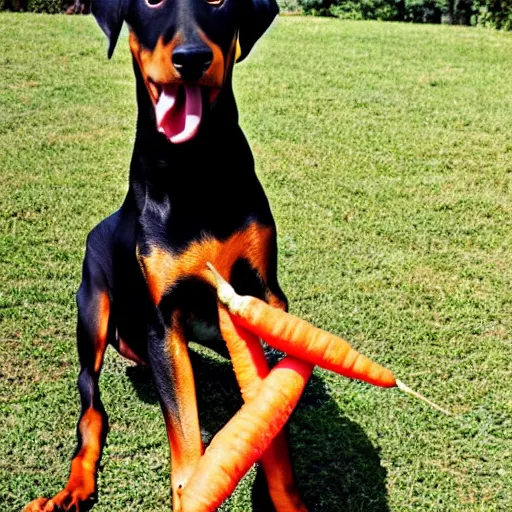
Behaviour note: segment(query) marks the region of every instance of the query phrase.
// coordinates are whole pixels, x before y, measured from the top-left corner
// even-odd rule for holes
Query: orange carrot
[[[287,356],[277,364],[263,381],[252,399],[244,404],[240,410],[215,436],[199,461],[192,475],[181,494],[181,502],[182,512],[210,512],[215,510],[234,490],[239,481],[268,448],[272,441],[281,430],[293,411],[312,372],[311,364]]]
[[[357,352],[345,341],[252,297],[240,297],[217,272],[212,265],[208,264],[215,276],[219,300],[228,307],[229,317],[223,308],[219,308],[220,324],[230,352],[245,402],[240,410],[214,438],[197,464],[181,495],[182,512],[213,512],[234,490],[240,480],[254,463],[264,455],[291,415],[312,372],[314,363],[347,376],[358,378],[374,384],[386,387],[396,386],[426,401],[443,412],[450,414],[411,390],[395,378],[390,371],[372,362]],[[297,356],[286,355],[265,378],[266,366],[258,341],[243,329],[248,330],[280,349]]]
[[[219,325],[222,337],[226,343],[244,402],[248,402],[253,399],[269,371],[263,348],[258,337],[251,332],[233,322],[232,317],[224,305],[219,304],[218,310],[219,318]],[[293,472],[290,461],[288,444],[285,433],[281,431],[262,455],[260,460],[267,480],[269,493],[274,504],[278,504],[278,511],[307,512],[307,508],[303,504],[298,490],[295,485]],[[296,395],[300,397],[304,388],[296,387]]]
[[[218,311],[220,332],[226,344],[237,380],[240,387],[243,400],[246,402],[253,398],[260,386],[262,381],[268,375],[269,370],[263,349],[259,339],[256,335],[233,322],[232,318],[225,306],[219,305]]]
[[[307,360],[311,363],[350,378],[356,378],[377,386],[386,387],[395,387],[424,401],[436,409],[446,414],[451,414],[408,387],[396,378],[391,371],[372,361],[355,350],[345,340],[313,326],[304,320],[271,306],[259,299],[249,296],[239,296],[230,285],[216,270],[211,263],[206,263],[214,275],[217,285],[218,300],[227,306],[237,323],[263,339],[270,345],[299,359]]]
[[[299,318],[269,305],[263,301],[251,296],[238,296],[231,286],[210,266],[216,277],[219,300],[226,305],[235,318],[236,322],[245,328],[250,330],[263,339],[270,345],[295,357],[306,360],[312,363],[350,378],[356,378],[381,387],[396,387],[396,379],[391,371],[375,363],[352,348],[348,342],[314,326]]]

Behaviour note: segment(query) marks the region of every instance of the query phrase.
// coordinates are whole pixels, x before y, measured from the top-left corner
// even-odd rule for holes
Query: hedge
[[[337,17],[343,19],[397,21],[402,21],[430,23],[446,23],[470,25],[479,25],[499,29],[512,30],[512,0],[278,0],[283,11],[300,11],[305,14]],[[74,0],[0,0],[0,10],[28,11],[33,12],[58,13],[63,12],[72,4]],[[86,5],[90,0],[83,0]]]
[[[474,17],[477,24],[498,29],[512,30],[512,0],[480,0],[474,2],[473,6],[475,11]]]
[[[386,21],[402,21],[422,23],[445,23],[467,25],[480,25],[499,29],[512,30],[512,0],[297,0],[300,9],[304,14],[323,16],[331,16],[343,19],[350,19],[363,20],[370,19]]]
[[[73,0],[0,0],[0,10],[23,11],[39,13],[46,13],[55,14],[64,12],[69,6],[73,4]]]

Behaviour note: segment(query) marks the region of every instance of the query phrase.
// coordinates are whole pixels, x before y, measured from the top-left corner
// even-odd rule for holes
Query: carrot
[[[300,318],[268,305],[263,301],[251,296],[238,296],[231,286],[217,272],[214,267],[209,265],[216,277],[219,300],[227,306],[237,323],[253,332],[274,347],[295,357],[306,360],[312,363],[350,378],[356,378],[381,387],[396,387],[396,379],[391,371],[375,363],[352,348],[348,342],[327,332],[313,326]]]
[[[268,375],[269,370],[263,349],[259,339],[256,335],[233,322],[232,318],[225,306],[219,305],[218,311],[220,332],[226,344],[237,380],[240,387],[243,400],[246,402],[253,398],[260,386],[262,381]]]
[[[208,264],[215,276],[219,300],[228,307],[228,311],[219,306],[220,325],[229,350],[245,403],[239,411],[214,438],[197,464],[181,495],[182,512],[213,512],[234,490],[240,480],[254,463],[264,455],[291,415],[312,372],[314,363],[349,377],[354,377],[384,387],[397,387],[425,401],[442,412],[449,413],[413,391],[396,379],[390,371],[364,357],[352,348],[346,341],[314,327],[302,320],[270,306],[256,298],[238,296],[227,282],[220,276],[212,265]],[[268,343],[286,352],[294,354],[285,356],[266,377],[267,367],[258,341],[254,335],[264,338]],[[268,453],[271,461],[273,455],[271,449]]]
[[[313,326],[304,320],[271,306],[259,299],[249,296],[239,296],[228,282],[224,280],[211,263],[206,263],[214,275],[217,285],[217,292],[220,302],[225,304],[237,323],[265,340],[268,344],[293,356],[350,378],[356,378],[377,386],[386,387],[396,387],[424,401],[441,412],[450,415],[450,413],[409,388],[395,377],[391,371],[372,361],[355,350],[345,340]]]
[[[222,337],[226,343],[244,402],[248,402],[253,399],[269,371],[263,348],[258,337],[254,334],[233,322],[232,317],[224,305],[219,303],[218,311],[219,317],[219,325]],[[306,508],[302,503],[301,497],[295,485],[293,472],[290,462],[288,444],[285,433],[281,431],[275,438],[261,457],[260,461],[267,481],[270,496],[277,509],[281,512],[307,512]],[[302,394],[304,388],[296,387],[297,397]]]
[[[263,381],[252,399],[244,404],[240,410],[215,436],[199,461],[181,495],[182,512],[210,512],[215,510],[234,490],[239,481],[268,448],[273,440],[280,432],[292,413],[312,372],[312,364],[287,356],[277,364]]]

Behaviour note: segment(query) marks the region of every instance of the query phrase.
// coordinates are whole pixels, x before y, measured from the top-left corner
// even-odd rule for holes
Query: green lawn
[[[381,390],[317,370],[290,427],[300,486],[312,512],[451,511],[510,511],[512,502],[512,35],[467,28],[296,18],[281,18],[246,62],[237,67],[236,86],[243,126],[254,150],[258,171],[271,201],[279,230],[281,283],[290,300],[292,311],[326,329],[344,335],[366,354],[389,366],[407,383],[460,415],[449,419],[394,390]],[[17,512],[30,499],[59,492],[67,476],[78,410],[74,293],[79,283],[86,234],[98,221],[118,207],[125,193],[135,120],[134,88],[127,39],[123,36],[112,62],[106,59],[106,41],[92,18],[0,14],[0,511]],[[152,387],[143,383],[146,373],[132,367],[110,350],[102,376],[103,399],[112,424],[99,483],[100,500],[94,512],[166,511],[169,501],[168,447],[163,423]],[[194,347],[203,426],[211,435],[239,405],[229,364]],[[222,510],[238,512],[251,511],[252,471]]]

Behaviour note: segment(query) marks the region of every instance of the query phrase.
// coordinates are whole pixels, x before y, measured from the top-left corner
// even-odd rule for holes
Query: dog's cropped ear
[[[130,0],[92,0],[91,11],[99,25],[109,39],[108,58],[110,59],[114,51],[125,17],[127,13]]]
[[[269,27],[279,12],[279,8],[276,0],[241,0],[241,18],[239,26],[239,33],[238,37],[239,49],[239,55],[236,62],[239,62],[247,56],[256,42],[264,33]]]

